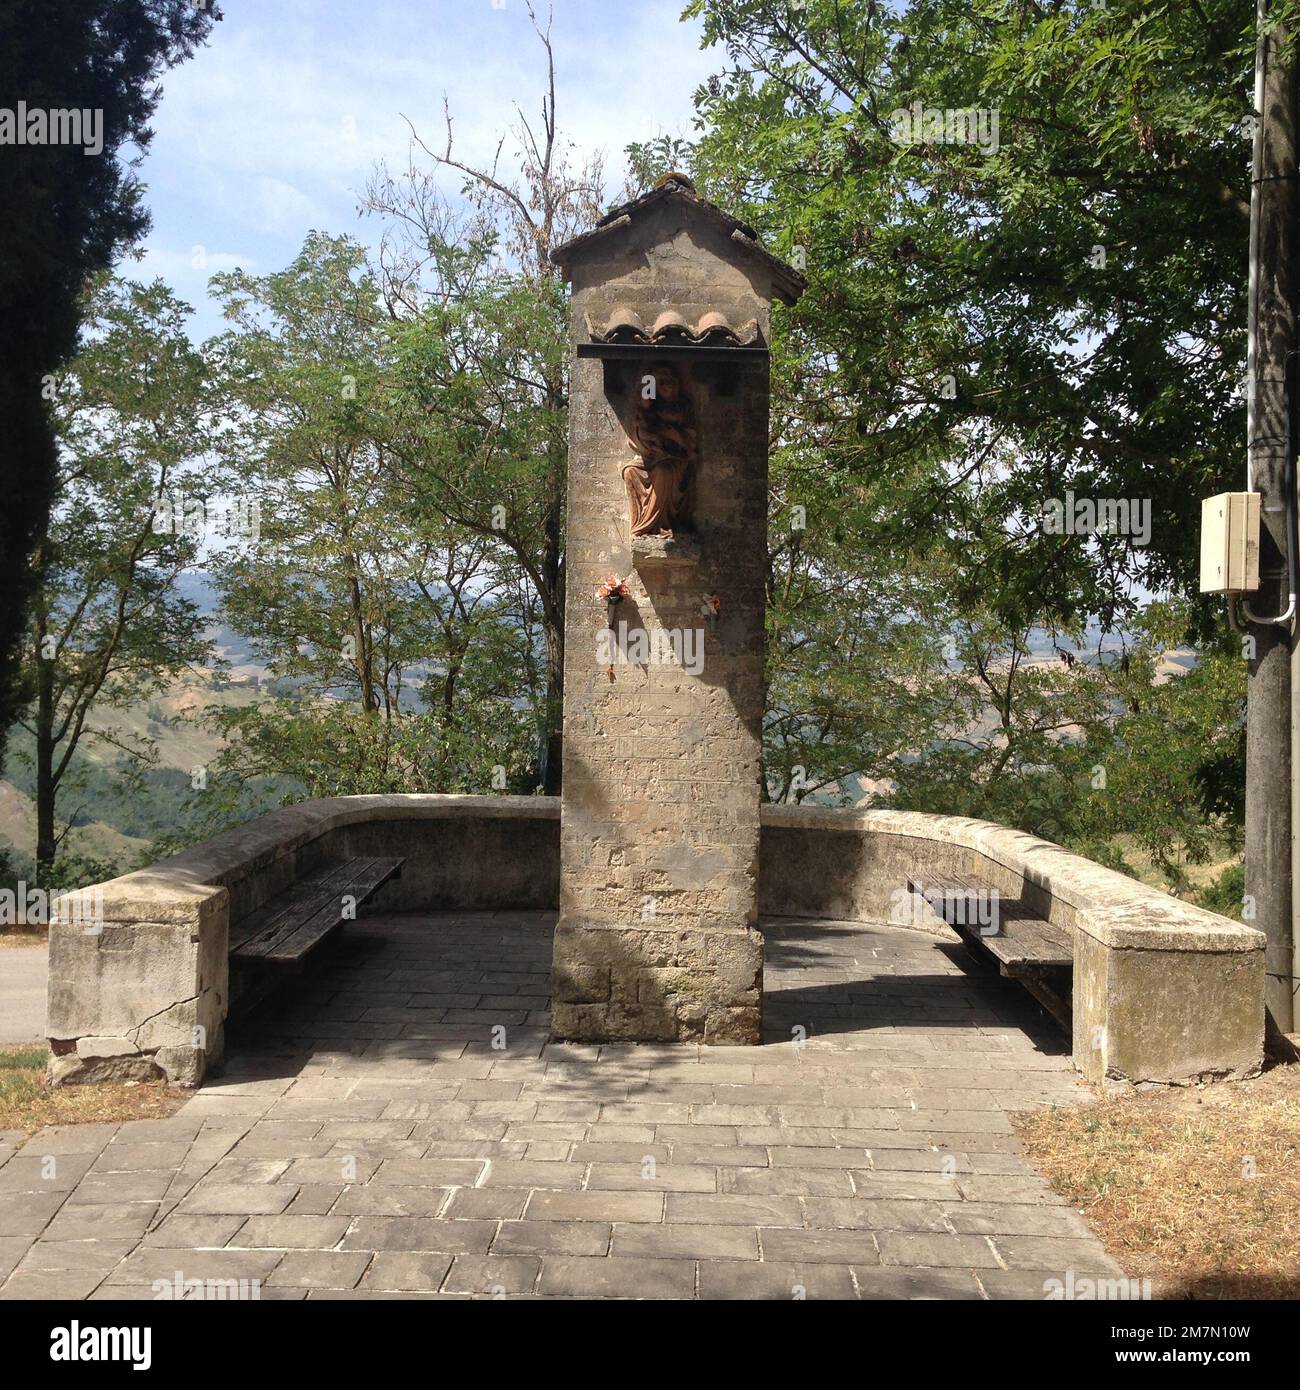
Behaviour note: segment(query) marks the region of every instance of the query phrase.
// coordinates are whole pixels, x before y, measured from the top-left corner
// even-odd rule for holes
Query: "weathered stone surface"
[[[73,912],[51,924],[47,1025],[54,1055],[50,1078],[57,1084],[111,1080],[145,1080],[163,1076],[180,1084],[193,1084],[202,1077],[205,1053],[219,1059],[228,985],[226,891],[181,877],[168,884],[147,870],[104,885],[94,922]]]
[[[573,962],[563,961],[557,963],[553,977],[553,1001],[564,1004],[603,1003],[609,1000],[611,987],[611,973],[608,965],[585,965]]]
[[[684,533],[669,535],[633,535],[631,539],[631,553],[634,570],[643,575],[658,569],[669,569],[680,566],[692,568],[698,565],[701,553],[699,540],[693,535]]]
[[[452,1263],[453,1255],[404,1252],[381,1252],[376,1254],[364,1278],[363,1287],[381,1292],[415,1291],[431,1291],[439,1289]]]
[[[308,1063],[281,1061],[344,997],[389,992],[408,975],[461,995],[478,982],[487,1018],[500,991],[530,989],[549,964],[551,915],[488,913],[362,920],[291,997],[294,1006],[266,1010],[257,1033],[276,1055],[234,1056],[230,1073],[167,1120],[41,1130],[0,1171],[0,1246],[0,1297],[153,1297],[156,1280],[259,1281],[259,1296],[680,1297],[806,1298],[999,1296],[1016,1284],[1038,1298],[1051,1271],[1112,1268],[1079,1216],[1011,1151],[971,1147],[982,1135],[958,1128],[1041,1099],[1067,1103],[1088,1093],[1071,1075],[1061,1039],[1036,1032],[1036,1009],[1015,983],[969,972],[924,936],[894,927],[790,920],[765,923],[772,994],[766,1045],[739,1053],[694,1044],[551,1046],[541,1037],[494,1052],[471,1007],[450,1046],[311,1045]],[[431,1121],[381,1119],[395,1098],[438,1093]],[[835,1001],[801,1048],[788,1045],[789,1025],[810,1007],[810,999]],[[345,1149],[356,1159],[352,1182],[339,1179]],[[916,1129],[882,1127],[897,1116],[915,1117]],[[956,1161],[951,1180],[935,1164],[947,1155]]]
[[[528,1256],[481,1256],[457,1255],[443,1285],[444,1291],[479,1294],[494,1297],[528,1294],[534,1289],[541,1266],[541,1260]]]
[[[851,1268],[829,1264],[796,1265],[783,1263],[721,1260],[700,1260],[699,1265],[699,1298],[706,1300],[816,1300],[825,1299],[846,1301],[855,1299],[856,1295]]]
[[[768,380],[765,355],[742,362],[698,357],[636,361],[575,360],[571,384],[565,670],[564,806],[561,830],[561,918],[555,941],[554,1038],[576,1041],[696,1041],[752,1045],[761,1037],[762,942],[756,927],[765,590]],[[754,342],[766,341],[772,295],[798,293],[776,263],[730,236],[733,225],[683,187],[630,205],[627,218],[557,253],[572,284],[572,333],[585,339],[588,322],[751,324]],[[608,612],[596,589],[611,572],[624,579],[630,594]]]
[[[99,1058],[106,1059],[118,1056],[138,1056],[140,1050],[135,1042],[126,1038],[100,1037],[85,1037],[77,1039],[76,1051],[78,1058]]]
[[[332,1249],[348,1230],[349,1218],[312,1215],[253,1216],[225,1243],[232,1248],[263,1249],[299,1249],[322,1250]]]
[[[290,1250],[269,1275],[269,1284],[301,1288],[348,1290],[357,1286],[370,1262],[370,1257],[365,1254],[323,1250]]]
[[[53,1085],[147,1082],[164,1080],[164,1073],[151,1055],[133,1052],[128,1054],[111,1054],[101,1057],[72,1054],[52,1057],[49,1064],[49,1077]]]
[[[689,1299],[695,1296],[695,1265],[692,1260],[603,1257],[599,1258],[554,1256],[544,1261],[538,1291],[543,1295],[588,1298],[661,1299]]]
[[[493,1254],[529,1254],[586,1256],[593,1257],[607,1254],[610,1246],[611,1226],[606,1223],[582,1220],[502,1221],[491,1248]]]
[[[1161,1081],[1186,1082],[1242,1078],[1257,1074],[1262,1064],[1262,951],[1195,951],[1184,948],[1165,949],[1156,938],[1151,949],[1112,947],[1080,930],[1075,933],[1073,1037],[1075,1065],[1092,1081]]]
[[[225,913],[249,911],[326,856],[373,851],[407,856],[403,879],[383,891],[398,905],[554,906],[558,898],[560,805],[550,798],[414,796],[336,798],[306,803],[266,816],[174,859],[104,885],[105,931],[87,938],[73,922],[56,929],[49,984],[54,1070],[60,1081],[157,1078],[194,1085],[222,1053]],[[1249,927],[1193,907],[1029,835],[966,818],[769,806],[762,809],[760,905],[781,916],[885,921],[909,877],[955,869],[978,874],[1006,894],[1027,894],[1044,917],[1076,933],[1075,1062],[1089,1077],[1172,1082],[1251,1074],[1263,1052],[1263,936]],[[588,976],[581,953],[573,953],[557,1013],[569,1037],[596,1039],[602,1009],[627,1011],[629,1038],[640,1010],[667,1029],[667,1015],[679,1009],[699,1036],[728,1027],[725,1011],[710,1022],[710,1001],[669,987],[686,966],[671,939],[643,948],[628,979],[603,991],[605,962]],[[642,808],[642,833],[660,841],[673,835],[678,802]],[[757,956],[722,922],[706,975],[736,953],[745,968]],[[453,1005],[475,1008],[479,995],[447,1001],[433,980],[421,985],[428,1015]],[[683,747],[718,722],[706,715],[679,720],[672,735]],[[421,1025],[377,1022],[407,1050]],[[626,861],[602,867],[614,895],[632,868]],[[319,1024],[315,1036],[344,1035],[352,1025],[338,1016]],[[637,668],[619,669],[615,690],[642,677]],[[206,1017],[201,1046],[185,1026]],[[691,873],[699,859],[676,861],[676,872]],[[694,796],[693,775],[675,795]],[[123,1039],[139,1049],[138,1060],[120,1048]],[[679,894],[684,901],[707,890],[697,887]],[[100,1050],[86,1040],[116,1039]],[[624,958],[608,944],[612,965]]]

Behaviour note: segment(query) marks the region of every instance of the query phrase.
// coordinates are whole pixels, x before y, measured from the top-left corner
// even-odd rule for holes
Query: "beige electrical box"
[[[1200,591],[1204,593],[1239,594],[1257,591],[1259,580],[1260,495],[1256,492],[1223,493],[1202,501]]]

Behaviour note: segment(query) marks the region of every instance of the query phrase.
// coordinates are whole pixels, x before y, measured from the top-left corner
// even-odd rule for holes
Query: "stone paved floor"
[[[1119,1274],[1082,1222],[1019,1157],[1007,1112],[1047,1101],[1082,1099],[1060,1038],[1018,987],[974,969],[960,950],[903,929],[855,923],[768,922],[768,1044],[751,1049],[692,1046],[550,1046],[544,1041],[552,913],[486,913],[365,918],[231,1040],[229,1069],[168,1120],[42,1131],[21,1149],[0,1145],[0,1298],[154,1298],[154,1281],[260,1281],[261,1298],[516,1295],[654,1298],[1042,1297],[1044,1279]]]

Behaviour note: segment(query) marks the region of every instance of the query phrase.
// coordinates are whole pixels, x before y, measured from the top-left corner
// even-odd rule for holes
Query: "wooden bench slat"
[[[232,949],[238,944],[243,944],[283,923],[297,905],[306,901],[307,895],[320,892],[335,879],[346,874],[346,863],[336,863],[308,878],[298,880],[236,924],[232,923],[230,930],[230,941]]]
[[[998,897],[998,933],[981,935],[977,914],[956,911],[959,904],[968,903],[974,894],[986,895],[994,891],[969,874],[947,872],[929,879],[909,878],[908,887],[923,896],[976,953],[985,953],[997,963],[1000,974],[1020,982],[1065,1029],[1072,1027],[1071,980],[1073,965],[1073,945],[1070,932],[1050,923],[1028,908],[1023,900]]]
[[[307,901],[299,903],[270,931],[263,932],[243,955],[270,964],[296,963],[344,921],[342,900],[345,895],[351,895],[358,907],[399,870],[401,861],[360,859],[349,861],[322,881],[322,890],[311,893]]]
[[[365,888],[367,870],[376,860],[348,860],[337,873],[331,875],[324,893],[312,893],[308,901],[296,906],[273,930],[262,933],[256,944],[256,953],[266,959],[295,959],[302,955],[310,944],[342,921],[342,900],[345,895],[352,895],[359,906],[369,894]],[[297,941],[297,950],[292,944]]]
[[[1071,966],[1073,961],[1072,951],[1068,942],[1063,942],[1059,931],[1041,919],[1010,919],[1004,910],[1000,918],[1000,932],[993,935],[983,935],[975,931],[970,931],[1007,969],[1007,973],[1013,974],[1022,967]]]
[[[255,957],[264,954],[267,945],[274,939],[297,928],[331,902],[349,880],[354,870],[354,860],[337,864],[315,877],[295,883],[250,917],[241,927],[238,951],[241,956]]]
[[[940,916],[962,934],[977,942],[999,961],[1004,973],[1013,976],[1025,969],[1073,966],[1072,942],[1068,931],[1050,923],[1028,908],[1021,899],[998,897],[998,934],[981,934],[978,921],[967,915],[966,920],[955,910],[958,904],[977,894],[986,895],[994,891],[973,876],[956,872],[946,872],[926,879],[919,876],[909,880],[909,887],[930,901]]]
[[[343,896],[352,896],[358,908],[385,883],[399,875],[404,860],[361,858],[335,865],[316,878],[292,886],[240,926],[231,957],[236,963],[278,965],[296,963],[343,922]]]
[[[345,895],[352,895],[358,908],[381,887],[400,872],[402,860],[376,859],[363,862],[365,866],[359,869],[344,888],[336,893],[334,901],[288,935],[279,934],[273,946],[266,951],[264,958],[268,964],[290,963],[299,959],[344,921],[341,898]]]

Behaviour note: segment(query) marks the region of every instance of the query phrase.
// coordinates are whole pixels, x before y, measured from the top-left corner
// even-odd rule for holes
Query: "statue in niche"
[[[628,495],[632,536],[668,536],[692,529],[696,454],[696,431],[691,403],[673,366],[660,364],[652,367],[643,380],[641,397],[628,432],[637,457],[621,469]]]

